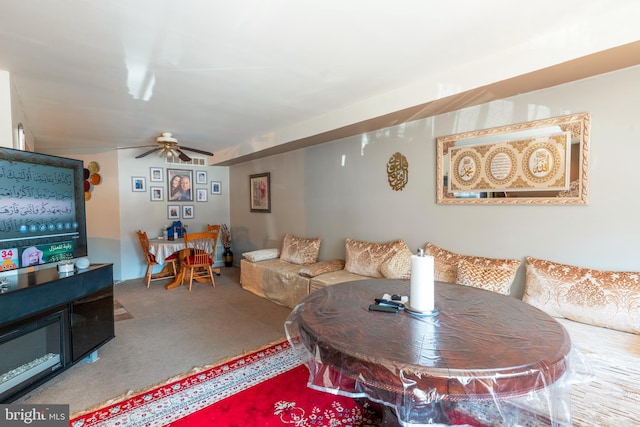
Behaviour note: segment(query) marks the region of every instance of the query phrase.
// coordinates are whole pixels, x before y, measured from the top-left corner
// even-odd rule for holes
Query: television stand
[[[88,269],[69,274],[59,274],[55,267],[10,276],[11,284],[8,290],[0,294],[0,392],[0,403],[9,403],[52,378],[85,358],[97,358],[97,349],[114,337],[113,286],[113,264],[93,264]]]

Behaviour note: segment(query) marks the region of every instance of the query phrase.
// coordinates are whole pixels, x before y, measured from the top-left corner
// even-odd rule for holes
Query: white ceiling
[[[635,0],[602,1],[564,0],[540,0],[526,3],[508,0],[459,1],[401,0],[386,2],[371,0],[56,0],[3,0],[0,6],[0,69],[9,71],[14,90],[24,114],[25,128],[35,140],[36,152],[97,152],[151,144],[163,132],[172,132],[182,145],[219,153],[227,159],[310,136],[566,61],[639,39],[636,21],[640,13],[640,3]],[[132,156],[146,150],[134,149]]]

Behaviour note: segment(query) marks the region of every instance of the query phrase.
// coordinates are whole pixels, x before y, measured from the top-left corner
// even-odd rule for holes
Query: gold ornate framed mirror
[[[581,113],[446,136],[437,137],[437,204],[586,204],[588,193],[588,165],[590,126],[590,113]]]

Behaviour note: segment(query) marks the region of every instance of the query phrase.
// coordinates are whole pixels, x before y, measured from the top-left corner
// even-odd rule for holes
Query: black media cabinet
[[[113,264],[92,264],[88,269],[69,274],[60,274],[55,267],[9,276],[10,283],[0,294],[0,403],[8,403],[27,393],[84,358],[114,337],[113,282]]]

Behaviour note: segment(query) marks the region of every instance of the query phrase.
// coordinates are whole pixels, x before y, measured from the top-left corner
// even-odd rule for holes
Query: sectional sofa
[[[293,308],[305,297],[319,288],[347,281],[384,277],[397,278],[406,277],[410,269],[410,250],[402,240],[385,243],[365,242],[350,239],[346,240],[347,256],[345,260],[337,259],[317,262],[321,239],[316,238],[308,239],[287,234],[284,238],[281,252],[277,249],[267,249],[244,253],[241,262],[240,284],[244,289],[282,305]]]
[[[571,377],[572,416],[573,426],[640,426],[640,322],[640,273],[594,270],[531,257],[525,259],[526,282],[523,300],[556,318],[568,331],[575,351],[571,352],[573,371]],[[306,239],[287,234],[284,239],[282,250],[270,249],[245,253],[241,263],[241,284],[244,289],[293,309],[305,296],[320,288],[347,281],[375,278],[410,278],[410,259],[412,252],[402,240],[380,243],[345,239],[345,259],[318,261],[320,239]],[[523,263],[518,259],[499,259],[458,254],[427,242],[424,253],[434,257],[435,280],[483,288],[508,295],[517,272]]]

